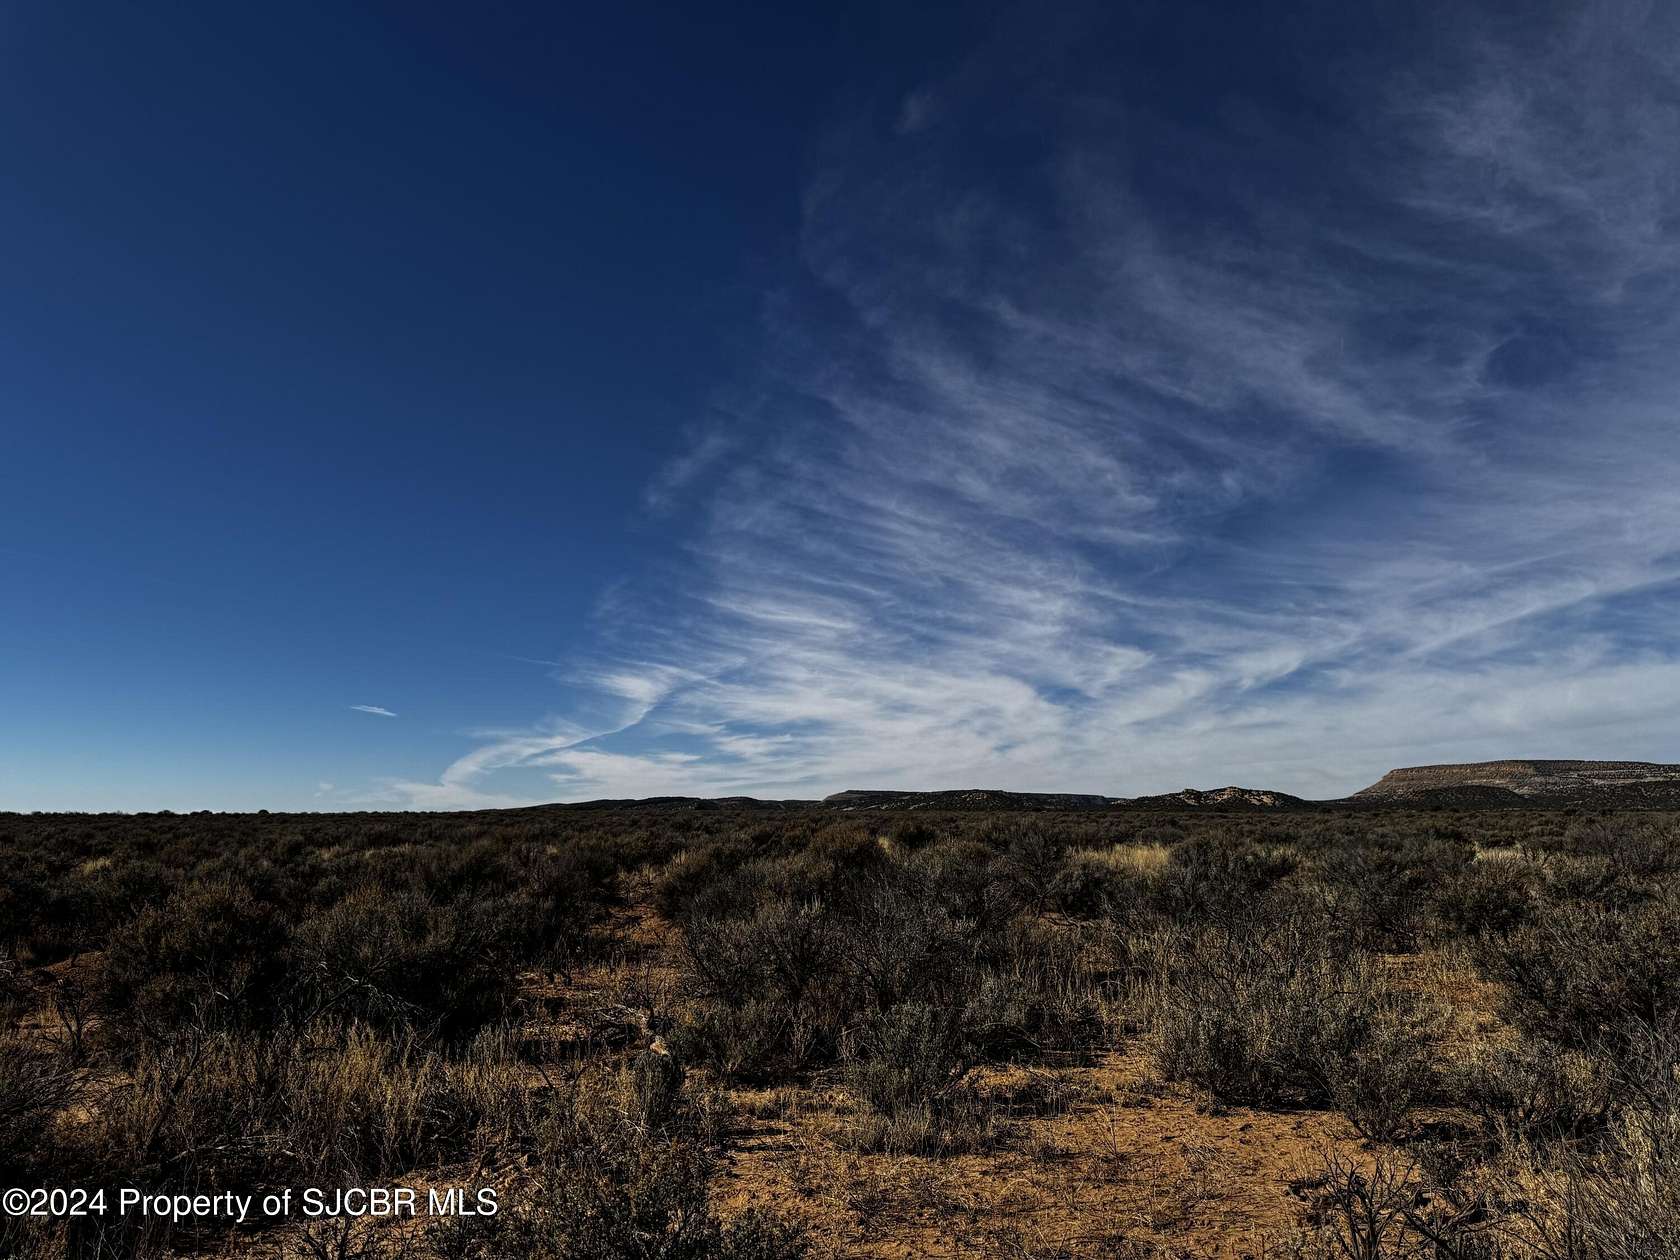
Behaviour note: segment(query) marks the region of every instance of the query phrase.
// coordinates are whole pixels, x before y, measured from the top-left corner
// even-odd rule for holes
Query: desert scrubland
[[[666,807],[532,810],[459,815],[0,815],[0,1185],[107,1192],[103,1210],[70,1215],[68,1200],[0,1221],[0,1255],[11,1257],[667,1257],[1414,1257],[1661,1258],[1680,1254],[1680,819],[1664,813],[1561,810],[933,813]],[[237,1197],[350,1188],[414,1190],[414,1211],[236,1213]],[[204,1213],[118,1210],[115,1193],[222,1196]],[[493,1199],[495,1214],[425,1208],[434,1189],[456,1208]]]

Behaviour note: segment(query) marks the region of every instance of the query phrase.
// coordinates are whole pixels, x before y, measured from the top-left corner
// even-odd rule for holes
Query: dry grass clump
[[[318,1026],[297,1040],[215,1032],[143,1052],[126,1081],[110,1090],[83,1137],[92,1148],[122,1158],[121,1174],[139,1186],[179,1181],[231,1190],[273,1184],[312,1184],[437,1167],[482,1148],[487,1137],[507,1135],[517,1127],[524,1074],[496,1038],[485,1038],[464,1055],[444,1055],[409,1032],[388,1036],[367,1025]]]
[[[1171,862],[1171,849],[1162,843],[1127,843],[1096,848],[1080,848],[1067,852],[1048,888],[1048,900],[1054,908],[1072,916],[1087,917],[1125,912],[1128,908],[1154,901]]]
[[[1475,861],[1484,863],[1527,860],[1529,856],[1528,851],[1518,844],[1497,844],[1499,845],[1477,846],[1474,852]]]
[[[1134,874],[1147,875],[1159,874],[1168,866],[1172,850],[1167,844],[1156,842],[1125,842],[1101,848],[1084,848],[1071,851],[1066,859],[1070,865],[1084,864],[1105,867]]]

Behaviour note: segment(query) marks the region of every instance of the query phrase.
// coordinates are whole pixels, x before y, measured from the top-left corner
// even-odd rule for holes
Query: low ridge
[[[832,794],[823,800],[822,805],[839,809],[893,811],[924,809],[952,811],[990,810],[1009,811],[1102,809],[1117,803],[1114,798],[1089,794],[1057,793],[1030,793],[985,789],[929,791],[859,790],[853,789]]]
[[[988,789],[922,791],[895,789],[852,789],[834,793],[820,800],[766,800],[740,796],[716,798],[674,797],[580,802],[547,808],[614,810],[618,809],[776,811],[815,809],[896,812],[919,810],[951,812],[993,812],[1178,809],[1287,811],[1342,807],[1393,808],[1529,808],[1680,809],[1680,764],[1625,761],[1514,759],[1510,760],[1401,767],[1387,772],[1378,782],[1340,800],[1309,800],[1276,790],[1233,786],[1210,789],[1185,788],[1175,792],[1127,798],[1093,794],[1020,792]]]
[[[1275,809],[1312,808],[1316,803],[1282,792],[1233,786],[1207,790],[1187,788],[1172,793],[1134,798],[1124,803],[1134,807],[1149,808]]]

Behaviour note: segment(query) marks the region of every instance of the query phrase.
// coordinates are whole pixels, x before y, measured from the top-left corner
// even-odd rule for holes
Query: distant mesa
[[[1420,809],[1441,808],[1481,809],[1586,807],[1680,809],[1680,765],[1645,762],[1571,760],[1509,760],[1488,762],[1408,767],[1392,770],[1374,784],[1342,800],[1309,800],[1276,790],[1235,786],[1207,789],[1185,788],[1177,792],[1128,798],[1073,794],[1009,792],[985,789],[927,792],[887,790],[854,790],[835,793],[820,802],[826,808],[886,811],[920,810],[953,811],[1091,810],[1095,809],[1278,812],[1336,807]]]
[[[1173,793],[1135,798],[1122,803],[1135,808],[1155,808],[1172,809],[1193,808],[1246,810],[1251,809],[1278,810],[1312,808],[1316,803],[1282,792],[1233,786],[1207,790],[1188,788]]]
[[[1374,784],[1350,796],[1345,803],[1355,805],[1488,807],[1511,806],[1579,806],[1605,808],[1680,808],[1680,765],[1641,762],[1572,760],[1507,760],[1501,761],[1408,767],[1392,770]]]

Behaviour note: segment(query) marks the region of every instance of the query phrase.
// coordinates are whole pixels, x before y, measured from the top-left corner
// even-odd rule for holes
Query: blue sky
[[[665,793],[811,796],[846,787],[975,786],[1129,794],[1234,782],[1336,796],[1399,764],[1512,755],[1680,758],[1680,13],[1660,4],[1610,3],[742,7],[9,5],[0,11],[0,576],[0,808],[443,808]]]

